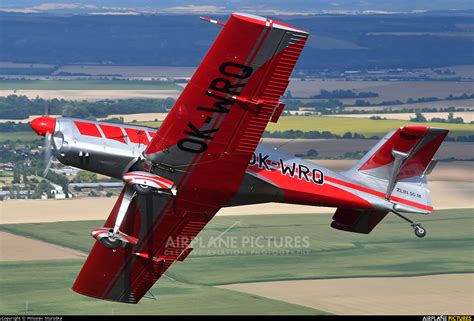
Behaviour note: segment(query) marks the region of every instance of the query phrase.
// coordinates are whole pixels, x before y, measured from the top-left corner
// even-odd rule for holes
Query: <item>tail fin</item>
[[[426,177],[434,167],[436,163],[432,158],[449,132],[445,129],[433,128],[426,126],[406,126],[388,134],[351,169],[341,174],[366,186],[384,194],[386,199],[394,203],[394,209],[401,212],[420,213],[426,214],[433,211],[431,198],[427,183]]]

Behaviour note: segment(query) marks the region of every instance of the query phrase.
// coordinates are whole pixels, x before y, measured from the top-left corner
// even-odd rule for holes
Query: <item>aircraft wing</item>
[[[238,190],[252,155],[269,121],[276,121],[285,106],[278,101],[286,90],[291,73],[307,39],[308,33],[276,21],[246,14],[233,14],[227,22],[145,152],[145,157],[153,163],[153,172],[174,182],[176,187],[176,196],[161,194],[134,197],[120,231],[139,239],[135,246],[117,248],[114,252],[97,241],[73,287],[77,292],[98,298],[131,303],[137,303],[148,290],[175,260],[183,260],[190,252],[189,244],[213,216]],[[104,226],[112,226],[118,210],[117,204]]]
[[[267,125],[270,120],[276,121],[285,106],[278,101],[286,90],[291,73],[307,39],[308,33],[272,20],[250,15],[233,14],[226,24],[160,128],[145,152],[146,157],[160,168],[184,174],[177,177],[170,177],[176,184],[181,198],[190,201],[213,205],[218,209],[236,192],[251,156],[260,140]]]
[[[113,250],[96,241],[86,261],[73,286],[73,290],[81,294],[100,299],[129,303],[138,303],[141,299],[158,279],[176,260],[183,261],[192,249],[188,246],[194,238],[202,229],[211,218],[199,212],[186,212],[185,207],[174,211],[171,205],[172,196],[161,194],[153,194],[151,195],[138,195],[133,199],[121,228],[121,232],[134,236],[138,236],[140,242],[134,246],[121,247]],[[118,212],[123,194],[123,190],[104,225],[104,227],[113,226]]]

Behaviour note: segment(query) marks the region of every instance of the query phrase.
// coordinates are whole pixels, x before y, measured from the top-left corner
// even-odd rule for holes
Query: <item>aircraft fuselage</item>
[[[341,206],[363,208],[371,208],[378,204],[382,208],[386,207],[385,200],[375,196],[369,203],[366,198],[358,197],[352,188],[340,185],[348,179],[328,169],[286,154],[260,143],[250,161],[238,193],[226,205],[231,206],[271,202],[280,202],[334,207]],[[151,164],[144,159],[143,153],[157,130],[147,127],[57,117],[53,135],[53,142],[54,154],[61,163],[122,180],[124,174],[130,171],[149,171]],[[173,169],[155,166],[152,171],[163,177],[173,180]]]

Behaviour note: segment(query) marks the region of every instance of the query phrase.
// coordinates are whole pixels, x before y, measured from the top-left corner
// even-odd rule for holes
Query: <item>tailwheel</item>
[[[412,224],[412,226],[414,230],[416,236],[420,238],[424,238],[422,237],[426,236],[426,230],[419,224]]]
[[[414,230],[415,235],[419,238],[422,238],[426,236],[426,229],[422,227],[419,223],[416,223],[404,216],[396,211],[392,210],[393,213],[411,224],[411,225]]]

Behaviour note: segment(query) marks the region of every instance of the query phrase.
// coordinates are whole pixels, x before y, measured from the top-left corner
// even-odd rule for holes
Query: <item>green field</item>
[[[0,80],[0,90],[179,90],[183,89],[172,82],[160,81],[143,81],[121,80]]]
[[[26,131],[28,132],[1,132],[0,135],[0,143],[2,143],[8,141],[13,141],[30,142],[36,140],[43,140],[43,138],[37,135],[35,132],[31,131]]]
[[[136,305],[110,302],[98,300],[83,296],[73,292],[70,288],[82,265],[82,261],[47,261],[45,262],[10,263],[0,264],[0,311],[4,314],[116,314],[229,314],[324,314],[324,312],[301,306],[219,288],[181,283],[164,277],[160,281],[159,286],[155,286],[152,290],[157,300],[144,298]]]
[[[394,216],[388,216],[369,236],[332,230],[329,226],[332,216],[323,214],[238,216],[216,217],[201,234],[190,257],[183,263],[174,264],[167,273],[152,289],[152,293],[157,297],[157,301],[145,299],[135,306],[99,301],[75,294],[70,288],[82,264],[82,260],[0,263],[0,310],[5,313],[24,313],[28,301],[28,312],[34,314],[78,313],[155,314],[218,314],[323,313],[316,310],[250,295],[216,288],[212,285],[246,282],[300,279],[341,278],[359,276],[404,276],[433,274],[474,272],[474,258],[472,246],[472,236],[474,232],[474,213],[471,209],[438,211],[431,215],[418,218],[429,234],[423,239],[416,238],[409,224]],[[0,225],[0,230],[46,241],[88,252],[93,242],[88,232],[103,223],[96,221],[34,224]],[[295,240],[305,238],[309,243],[292,243],[282,247],[280,240],[285,237]],[[214,242],[228,227],[232,227],[220,240],[224,243]],[[250,239],[255,241],[252,247]]]
[[[425,123],[412,122],[400,120],[376,120],[356,118],[350,118],[323,116],[287,116],[279,118],[278,123],[269,123],[267,130],[271,132],[277,131],[296,130],[300,130],[305,132],[310,131],[328,131],[334,134],[342,135],[347,132],[357,133],[362,134],[368,138],[375,135],[380,137],[384,135],[388,132],[402,126],[409,125],[429,126],[450,129],[450,136],[470,135],[474,135],[474,124],[457,124],[437,123],[433,122]]]
[[[429,126],[449,129],[451,137],[470,135],[474,135],[474,124],[453,124],[429,122],[430,123],[418,123],[400,120],[375,120],[359,118],[329,117],[331,116],[284,116],[279,119],[278,123],[269,123],[266,130],[270,132],[292,130],[300,130],[304,132],[313,131],[328,131],[334,134],[343,135],[347,132],[363,134],[367,138],[374,136],[382,137],[387,133],[402,126],[408,125]],[[160,126],[161,122],[148,121],[150,122],[140,122],[135,124],[156,128]]]
[[[342,135],[347,132],[363,134],[367,138],[374,136],[382,137],[390,131],[405,125],[424,125],[449,129],[451,137],[470,135],[474,135],[474,124],[464,124],[426,123],[417,123],[398,120],[375,120],[355,118],[329,117],[305,116],[286,116],[280,118],[278,124],[270,123],[267,128],[269,132],[291,130],[312,131],[328,131],[334,134]],[[9,140],[29,142],[38,138],[37,134],[29,132],[0,133],[0,143]],[[137,122],[131,124],[136,125],[158,128],[162,122],[148,121],[146,122]]]

